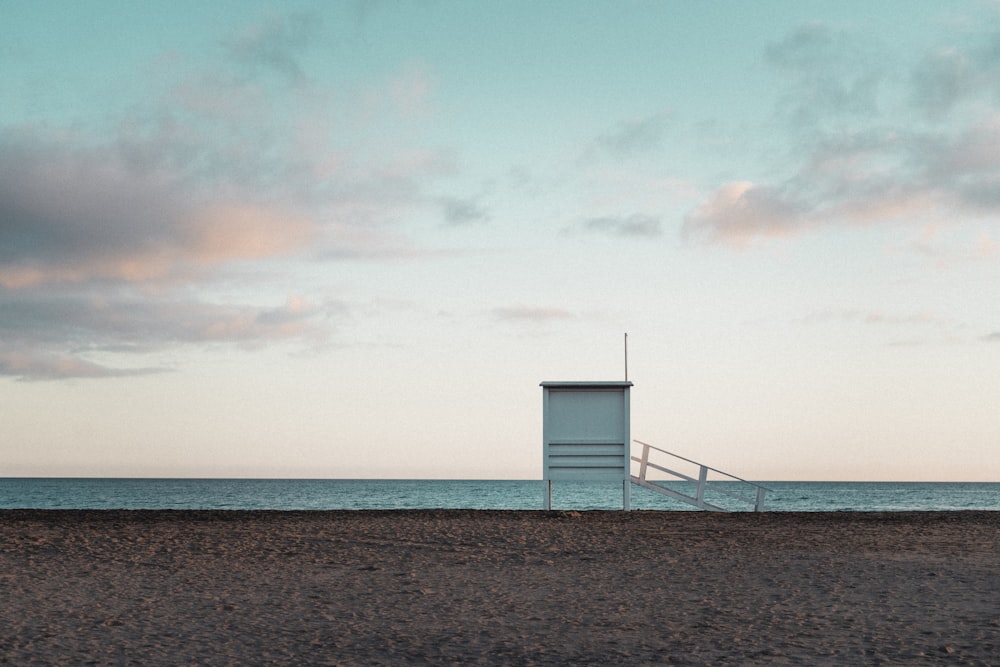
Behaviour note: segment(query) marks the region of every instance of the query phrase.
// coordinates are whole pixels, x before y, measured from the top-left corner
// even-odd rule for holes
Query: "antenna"
[[[625,381],[628,381],[628,348],[627,341],[628,335],[625,331],[624,338],[624,352],[625,374]]]

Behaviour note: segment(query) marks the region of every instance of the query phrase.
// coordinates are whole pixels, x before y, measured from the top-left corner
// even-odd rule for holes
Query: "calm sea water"
[[[457,509],[541,509],[544,496],[543,481],[475,480],[306,480],[266,479],[188,479],[0,478],[0,508],[75,509],[271,509],[275,510],[452,508]],[[762,482],[766,486],[765,509],[773,511],[903,511],[926,510],[1000,510],[1000,483]],[[553,507],[557,509],[621,509],[622,490],[619,484],[595,484],[559,482],[553,484]],[[632,509],[689,510],[694,508],[640,487],[632,486]],[[753,509],[751,504],[732,501],[728,496],[710,492],[705,499],[735,510]],[[693,487],[672,486],[677,490],[693,495]]]

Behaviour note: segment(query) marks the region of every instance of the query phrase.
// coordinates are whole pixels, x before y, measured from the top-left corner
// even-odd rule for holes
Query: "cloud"
[[[951,318],[927,311],[903,313],[875,309],[847,308],[812,312],[799,320],[802,324],[817,325],[845,325],[853,327],[861,326],[881,337],[893,337],[884,339],[885,344],[892,346],[916,346],[930,344],[952,344],[960,340],[963,324]]]
[[[662,231],[660,218],[641,214],[635,214],[628,216],[614,216],[593,218],[583,221],[579,226],[582,231],[626,238],[651,238],[660,236]]]
[[[219,303],[126,293],[120,294],[94,289],[84,293],[78,289],[64,290],[54,296],[49,288],[34,290],[0,291],[0,309],[5,314],[0,320],[0,375],[12,375],[27,379],[45,379],[128,376],[153,372],[159,369],[120,369],[96,364],[86,359],[89,353],[140,354],[181,345],[230,344],[252,348],[276,341],[289,340],[322,342],[329,333],[325,320],[347,316],[348,308],[344,304],[333,301],[315,305],[299,295],[290,295],[284,305],[269,307],[245,304]]]
[[[884,74],[887,57],[880,57],[880,46],[822,24],[807,24],[766,49],[766,61],[792,77],[777,106],[779,116],[789,119],[789,154],[794,156],[783,174],[752,180],[736,180],[720,185],[685,217],[684,236],[741,248],[761,239],[785,238],[828,227],[895,223],[914,226],[949,225],[1000,215],[1000,114],[994,107],[1000,92],[1000,59],[986,55],[988,39],[970,39],[949,48],[934,47],[912,67],[913,76],[892,79]],[[967,103],[966,113],[947,118],[953,105]]]
[[[278,256],[292,253],[318,234],[317,226],[310,221],[257,203],[200,202],[182,187],[179,174],[147,173],[129,168],[119,155],[107,148],[61,150],[50,145],[0,142],[0,277],[0,286],[18,288],[44,284],[113,280],[135,282],[177,278],[181,274],[237,260]]]
[[[473,199],[465,199],[449,197],[443,197],[438,200],[444,212],[445,221],[448,225],[459,226],[488,221],[490,213]]]
[[[343,314],[347,308],[334,302],[318,307],[298,296],[291,296],[285,305],[271,308],[250,305],[220,304],[196,300],[180,300],[176,298],[110,294],[96,289],[91,293],[71,292],[50,296],[48,290],[26,294],[0,293],[0,302],[6,316],[0,322],[0,340],[20,345],[39,344],[65,344],[73,348],[120,349],[130,346],[140,349],[152,349],[178,343],[223,342],[241,343],[323,335],[317,320],[324,316]]]
[[[707,200],[685,218],[682,232],[686,238],[697,238],[738,247],[746,246],[753,238],[787,236],[797,233],[810,224],[804,207],[784,193],[770,187],[756,185],[749,182],[732,182],[722,186]]]
[[[907,133],[891,130],[864,133],[824,135],[808,147],[796,173],[777,185],[740,181],[724,184],[686,216],[683,230],[686,236],[744,248],[754,239],[788,237],[825,226],[878,224],[898,221],[924,224],[954,220],[959,216],[984,217],[1000,214],[1000,113],[959,129]]]
[[[796,124],[810,123],[832,115],[867,115],[876,111],[882,86],[887,75],[885,68],[886,57],[877,43],[866,40],[845,30],[838,30],[823,22],[809,22],[800,26],[780,41],[767,46],[764,53],[765,61],[789,78],[789,84],[779,103],[778,112]]]
[[[572,319],[575,317],[572,313],[561,308],[549,307],[517,306],[495,308],[492,312],[495,318],[503,321],[543,323],[553,321]]]
[[[647,117],[622,121],[611,130],[599,136],[595,141],[595,146],[601,151],[615,157],[628,157],[662,148],[666,129],[670,116],[669,112],[660,112]]]
[[[218,203],[197,211],[186,226],[182,246],[199,263],[213,264],[232,260],[264,258],[289,254],[305,245],[319,234],[318,226],[310,220],[259,205],[239,203]]]
[[[334,300],[296,296],[280,306],[213,300],[217,286],[239,275],[243,284],[274,263],[435,256],[405,234],[405,220],[440,205],[451,225],[487,219],[487,211],[473,199],[437,199],[428,193],[429,183],[456,170],[448,154],[421,146],[417,123],[433,101],[434,73],[416,64],[354,89],[325,88],[310,72],[318,51],[332,43],[315,15],[291,12],[253,23],[218,41],[217,57],[189,62],[182,53],[165,54],[153,67],[138,99],[110,100],[102,116],[73,118],[64,125],[0,126],[0,375],[34,379],[123,376],[152,371],[113,368],[108,360],[117,357],[122,367],[142,365],[132,356],[167,348],[224,344],[250,348],[285,340],[313,346],[327,340],[348,308]],[[267,288],[294,294],[310,290],[291,283]],[[376,112],[365,104],[375,99]]]
[[[97,364],[80,355],[95,350],[143,352],[174,345],[226,342],[250,346],[283,339],[318,339],[322,334],[319,319],[301,309],[301,301],[293,308],[269,309],[243,305],[206,303],[190,295],[212,285],[220,272],[241,263],[301,254],[323,231],[319,223],[276,204],[256,201],[251,193],[243,193],[242,200],[212,199],[188,182],[188,174],[160,166],[143,168],[131,163],[113,144],[89,145],[82,142],[59,144],[33,134],[0,133],[0,296],[0,356],[4,360],[0,374],[32,379],[119,377],[148,373],[150,369],[128,370]]]
[[[861,324],[872,327],[895,328],[941,329],[953,329],[958,327],[958,323],[949,318],[943,317],[932,312],[898,313],[887,312],[876,309],[850,309],[818,311],[809,314],[800,321],[807,324],[844,323],[853,324]]]
[[[1000,342],[1000,331],[996,331],[986,335],[982,339],[988,342]]]
[[[958,104],[976,89],[980,77],[975,70],[975,66],[965,54],[954,48],[939,48],[924,56],[911,72],[912,96],[914,101],[930,119],[939,119],[945,116]]]
[[[294,82],[300,82],[306,78],[305,68],[300,64],[299,59],[319,33],[322,18],[316,13],[292,13],[287,15],[272,17],[265,21],[246,28],[223,42],[224,47],[232,58],[247,69],[249,74],[256,74],[262,71],[273,71]]]
[[[945,233],[949,231],[937,223],[926,226],[918,236],[900,245],[902,249],[917,253],[933,261],[937,267],[945,269],[974,262],[992,261],[1000,256],[1000,244],[987,232],[980,230],[975,234]]]
[[[188,63],[180,53],[166,57],[139,100],[123,101],[118,112],[110,103],[103,118],[76,118],[65,126],[0,126],[0,374],[31,379],[126,376],[150,371],[111,368],[106,355],[136,355],[165,348],[225,344],[249,348],[284,340],[313,346],[330,335],[347,308],[334,301],[293,297],[284,306],[212,301],[215,287],[236,275],[249,280],[268,262],[290,267],[282,292],[297,293],[295,263],[356,258],[381,259],[432,255],[405,235],[399,222],[435,203],[427,185],[456,168],[447,153],[422,146],[414,137],[412,115],[427,109],[435,89],[428,69],[414,66],[353,92],[321,87],[309,72],[317,48],[325,45],[322,25],[310,14],[287,14],[253,24],[222,40],[218,58]],[[452,224],[486,218],[486,211],[473,200],[451,199],[439,202]],[[366,114],[364,95],[373,95],[381,104],[377,114]],[[405,132],[395,131],[403,118],[410,124]],[[134,356],[121,366],[137,366]]]
[[[928,187],[937,187],[957,206],[971,212],[979,212],[991,215],[1000,210],[1000,135],[1000,113],[995,113],[966,126],[956,133],[942,132],[923,141],[915,152],[917,158],[923,166],[923,174]]]
[[[1000,96],[1000,39],[994,26],[987,26],[982,30],[967,29],[955,36],[952,41],[927,50],[910,69],[910,100],[931,120],[940,120],[971,105],[980,105],[985,102],[995,104]]]
[[[162,368],[114,369],[77,358],[41,353],[8,351],[0,350],[0,377],[4,376],[13,377],[23,381],[57,380],[77,378],[102,378],[136,376],[164,372]]]

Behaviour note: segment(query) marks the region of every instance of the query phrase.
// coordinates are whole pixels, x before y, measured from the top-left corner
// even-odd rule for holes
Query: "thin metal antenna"
[[[628,348],[627,341],[628,335],[625,331],[624,338],[624,351],[625,373],[625,381],[628,381]]]

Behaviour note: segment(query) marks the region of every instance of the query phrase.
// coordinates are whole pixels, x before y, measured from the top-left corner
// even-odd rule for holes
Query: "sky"
[[[541,381],[630,379],[632,437],[745,478],[770,480],[1000,481],[1000,2],[984,0],[686,2],[580,1],[160,2],[0,0],[0,476],[414,478],[541,479]]]

